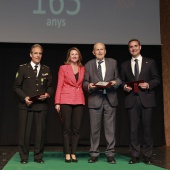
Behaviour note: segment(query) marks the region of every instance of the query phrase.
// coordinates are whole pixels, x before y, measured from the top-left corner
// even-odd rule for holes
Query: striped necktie
[[[103,61],[99,61],[98,64],[98,73],[100,81],[103,81],[102,71],[101,64]]]

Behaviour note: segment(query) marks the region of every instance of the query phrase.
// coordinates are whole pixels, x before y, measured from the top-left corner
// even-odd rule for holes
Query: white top
[[[133,74],[135,75],[134,73],[135,71],[134,72],[135,63],[135,59],[138,59],[139,73],[140,75],[142,63],[142,56],[140,55],[136,58],[132,57],[131,62],[131,66]]]

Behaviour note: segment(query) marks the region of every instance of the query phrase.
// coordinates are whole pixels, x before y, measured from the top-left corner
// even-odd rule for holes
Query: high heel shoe
[[[66,159],[65,157],[65,162],[67,163],[71,163],[71,159]]]
[[[65,157],[65,162],[67,163],[71,163],[71,159],[70,154],[66,154]]]
[[[72,162],[77,163],[79,161],[76,159],[72,159]]]
[[[71,160],[72,162],[77,163],[78,161],[75,155],[74,156],[75,158],[72,157],[72,154],[71,156]]]

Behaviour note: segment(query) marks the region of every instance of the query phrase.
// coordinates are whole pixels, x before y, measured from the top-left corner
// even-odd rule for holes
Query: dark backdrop
[[[29,54],[30,48],[33,44],[23,43],[0,43],[0,84],[0,145],[17,145],[18,141],[18,101],[16,96],[13,90],[13,84],[15,79],[15,75],[19,65],[29,62],[30,60]],[[57,77],[59,66],[63,64],[66,58],[67,50],[71,47],[75,46],[79,48],[83,56],[83,65],[89,60],[95,58],[92,54],[93,44],[84,45],[74,44],[41,44],[44,48],[43,58],[41,63],[46,65],[50,67],[52,72],[54,88],[56,88],[57,81]],[[129,125],[126,111],[123,106],[124,102],[124,92],[120,89],[118,89],[118,93],[119,105],[117,109],[116,128],[116,146],[128,146],[129,140]],[[165,144],[163,110],[163,92],[162,81],[161,84],[156,90],[157,107],[154,112],[153,122],[154,140],[154,146],[160,146]],[[62,145],[61,123],[57,114],[54,108],[54,95],[50,100],[50,104],[48,117],[47,122],[46,145]],[[111,57],[117,60],[119,71],[120,69],[120,64],[131,57],[129,54],[127,45],[106,45],[107,52],[106,57]],[[155,58],[161,78],[162,80],[162,71],[161,50],[161,46],[153,45],[143,45],[142,48],[142,55],[146,57]],[[85,106],[81,129],[81,134],[79,144],[82,145],[89,145],[89,129],[90,131],[89,122],[89,116],[87,106]],[[101,136],[101,145],[105,145],[105,140],[102,129]],[[32,143],[34,139],[34,132],[32,132]],[[142,134],[141,136],[141,142],[142,140]],[[87,97],[87,93],[85,96]]]

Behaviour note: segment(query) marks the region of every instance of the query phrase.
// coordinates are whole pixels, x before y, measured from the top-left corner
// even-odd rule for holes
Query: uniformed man
[[[45,133],[46,119],[48,106],[47,105],[48,100],[53,93],[52,82],[52,78],[49,67],[40,64],[42,57],[43,50],[42,46],[38,44],[34,44],[31,48],[30,52],[31,62],[26,64],[20,65],[17,74],[16,72],[16,77],[14,85],[14,89],[19,99],[19,152],[22,164],[26,164],[28,162],[31,131],[34,120],[35,124],[35,130],[34,157],[34,161],[38,163],[44,163],[43,156],[44,147]]]

